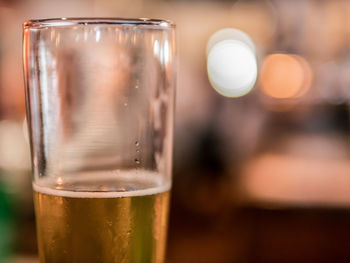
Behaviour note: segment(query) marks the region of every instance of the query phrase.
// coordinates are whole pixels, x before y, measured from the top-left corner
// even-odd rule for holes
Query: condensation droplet
[[[128,105],[127,101],[126,103],[125,101],[124,106],[127,107]]]
[[[139,142],[137,140],[135,143],[136,146],[139,146]]]
[[[140,160],[136,158],[135,157],[135,162],[136,164],[140,164]]]

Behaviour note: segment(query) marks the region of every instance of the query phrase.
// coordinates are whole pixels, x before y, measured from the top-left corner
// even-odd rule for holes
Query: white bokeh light
[[[257,63],[254,45],[249,36],[241,31],[234,29],[224,29],[215,33],[209,40],[207,50],[207,67],[209,80],[214,89],[222,95],[229,97],[237,97],[245,95],[253,88],[257,77]]]

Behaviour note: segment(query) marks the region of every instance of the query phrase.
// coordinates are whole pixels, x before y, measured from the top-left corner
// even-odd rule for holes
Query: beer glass
[[[32,20],[24,23],[24,37],[23,50],[26,91],[27,115],[30,137],[33,174],[33,185],[38,243],[40,262],[80,262],[84,263],[109,262],[164,262],[169,196],[171,185],[172,147],[175,84],[175,26],[171,21],[149,19],[63,18],[59,19]]]

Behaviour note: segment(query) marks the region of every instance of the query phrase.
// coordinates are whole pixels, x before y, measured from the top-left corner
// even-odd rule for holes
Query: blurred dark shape
[[[350,256],[348,249],[350,242],[349,238],[350,232],[348,225],[350,218],[350,213],[348,209],[314,208],[297,208],[275,209],[249,207],[240,210],[241,222],[236,222],[239,226],[244,228],[242,237],[250,237],[246,241],[246,249],[245,254],[247,257],[244,262],[251,263],[312,263],[349,262]],[[241,261],[231,261],[234,262],[243,262]]]
[[[326,104],[319,104],[311,107],[308,105],[299,105],[297,109],[293,109],[293,111],[275,112],[271,112],[264,125],[261,132],[261,139],[256,154],[266,151],[271,151],[280,149],[283,145],[283,141],[290,136],[303,135],[328,135],[337,134],[344,137],[344,143],[347,144],[346,138],[350,133],[350,126],[348,121],[350,117],[347,104],[332,105]]]
[[[234,258],[232,252],[232,248],[233,242],[237,242],[231,234],[232,207],[231,202],[232,194],[227,160],[231,160],[230,166],[236,166],[231,157],[225,156],[225,141],[217,128],[216,121],[212,119],[205,128],[199,129],[195,126],[191,126],[181,132],[186,132],[186,136],[189,135],[197,139],[190,147],[186,147],[186,153],[182,154],[179,148],[175,153],[175,165],[170,218],[169,246],[168,253],[173,262],[231,262]],[[182,136],[179,133],[175,138],[175,148]]]
[[[6,261],[11,254],[13,250],[14,237],[15,231],[14,227],[15,213],[14,205],[15,203],[14,198],[15,198],[14,194],[9,193],[9,186],[4,179],[6,175],[4,171],[0,170],[0,262]]]
[[[14,5],[18,4],[24,0],[0,0],[0,6],[16,6]]]
[[[178,194],[183,206],[188,208],[188,213],[208,214],[215,213],[220,209],[220,200],[223,201],[229,196],[221,196],[226,193],[222,188],[224,187],[223,183],[229,179],[227,171],[227,157],[223,155],[224,142],[215,128],[209,124],[207,128],[202,130],[197,130],[192,127],[187,130],[187,132],[192,130],[195,134],[194,136],[198,139],[195,145],[186,153],[192,158],[184,157],[186,158],[177,157],[178,164],[175,166],[174,177],[174,182],[175,186],[174,190],[175,192],[177,183],[181,191],[176,194]]]

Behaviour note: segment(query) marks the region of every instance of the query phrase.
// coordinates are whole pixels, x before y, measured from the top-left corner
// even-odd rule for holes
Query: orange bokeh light
[[[260,87],[263,92],[270,97],[282,99],[301,97],[310,87],[312,80],[312,71],[310,66],[306,60],[300,56],[288,54],[273,54],[265,57],[260,74]]]

